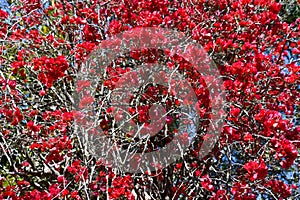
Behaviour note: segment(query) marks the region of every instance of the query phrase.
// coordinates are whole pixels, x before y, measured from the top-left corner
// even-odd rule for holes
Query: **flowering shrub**
[[[299,195],[299,154],[300,142],[299,113],[299,70],[300,43],[299,38],[300,19],[295,17],[285,21],[279,16],[282,4],[272,0],[177,0],[173,1],[163,0],[142,1],[132,0],[117,1],[113,0],[105,1],[52,1],[23,0],[9,1],[10,7],[0,9],[0,150],[0,199],[136,199],[174,199],[274,199],[297,199]],[[92,155],[73,129],[74,116],[79,113],[73,112],[72,106],[77,100],[71,97],[75,87],[74,79],[82,64],[90,53],[104,40],[113,35],[137,27],[162,27],[182,31],[189,37],[201,44],[215,62],[222,76],[223,86],[226,92],[226,121],[220,138],[212,152],[201,160],[197,159],[198,148],[191,149],[188,155],[164,169],[137,175],[124,173],[106,166]],[[145,49],[138,52],[130,52],[127,59],[120,58],[112,67],[111,76],[124,74],[131,62],[155,62],[162,59],[170,68],[177,67],[191,79],[198,76],[185,61],[175,56],[167,59],[157,52]],[[142,105],[136,110],[132,110],[132,115],[136,114],[135,123],[148,123],[148,107]],[[154,87],[147,90],[151,98],[158,98],[155,94],[164,92],[164,88]],[[94,103],[94,97],[86,95],[78,104],[84,105]],[[113,90],[115,80],[109,79],[102,85]],[[209,102],[203,102],[203,116],[207,116],[209,111]],[[197,92],[204,100],[208,92],[199,86]],[[100,124],[104,130],[108,130],[110,121],[103,119]],[[81,91],[91,83],[82,81],[76,89]],[[170,107],[180,103],[170,98]],[[173,117],[167,117],[167,124],[173,124]]]

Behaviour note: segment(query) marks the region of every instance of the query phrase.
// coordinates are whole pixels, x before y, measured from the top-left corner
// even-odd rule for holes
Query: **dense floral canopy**
[[[281,9],[284,3],[270,0],[121,0],[53,1],[22,0],[8,1],[9,7],[0,8],[0,178],[0,199],[177,199],[296,199],[300,197],[300,178],[299,169],[300,129],[299,125],[300,93],[300,43],[299,38],[300,20],[299,16],[288,16]],[[166,168],[153,172],[138,174],[124,173],[102,165],[101,161],[92,156],[73,130],[74,117],[72,93],[75,87],[74,79],[81,65],[87,57],[100,43],[113,35],[137,27],[161,27],[182,31],[190,38],[201,44],[216,64],[221,74],[226,96],[226,118],[222,133],[212,152],[203,159],[197,159],[197,145],[190,150],[189,154]],[[126,58],[121,58],[112,66],[114,75],[119,75],[131,64],[126,61],[161,62],[173,66],[178,66],[189,79],[194,80],[198,74],[191,73],[189,64],[176,56],[168,58],[153,50],[132,51]],[[140,114],[135,120],[138,124],[147,121],[147,106],[140,106],[130,114]],[[154,87],[148,90],[149,96],[164,92],[163,88]],[[207,97],[206,89],[198,87],[197,91],[200,97]],[[114,79],[105,80],[104,87],[113,88]],[[109,120],[102,119],[101,124],[102,128],[109,129]],[[203,113],[209,112],[209,105],[204,104]],[[81,103],[85,104],[93,99],[83,98]],[[199,131],[199,140],[206,140]],[[79,90],[85,87],[86,82],[80,84]]]

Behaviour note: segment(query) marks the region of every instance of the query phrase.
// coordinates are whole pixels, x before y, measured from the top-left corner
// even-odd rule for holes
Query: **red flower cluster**
[[[38,77],[38,78],[47,88],[51,87],[56,80],[60,78],[65,76],[64,72],[68,69],[69,66],[65,56],[61,55],[62,56],[58,56],[55,58],[49,58],[45,56],[44,56],[40,58],[35,58],[33,61],[33,69],[37,71],[38,70],[40,71]]]
[[[263,159],[260,159],[258,163],[258,161],[251,161],[245,164],[244,167],[247,171],[248,172],[247,176],[250,180],[251,181],[258,180],[256,179],[264,180],[267,175],[268,171],[268,169]]]
[[[131,177],[128,175],[127,175],[123,177],[115,177],[112,182],[112,187],[110,188],[108,188],[108,192],[111,199],[118,199],[124,196],[129,200],[131,200],[135,199],[132,193],[131,194],[131,190],[133,187],[133,183]]]
[[[214,191],[214,186],[212,185],[212,181],[209,177],[209,175],[205,175],[201,177],[201,186],[205,189],[209,191]]]
[[[275,139],[271,141],[274,146],[274,148],[276,152],[275,157],[276,160],[284,158],[284,160],[280,162],[280,165],[285,169],[287,169],[291,167],[296,159],[298,155],[298,151],[296,147],[288,140],[284,139],[280,140],[275,140]]]
[[[291,187],[283,182],[283,181],[274,180],[270,180],[270,181],[266,183],[266,187],[268,187],[274,192],[277,194],[279,194],[281,198],[287,198],[291,195],[292,189],[293,188],[298,188],[294,186],[296,185],[294,185]]]

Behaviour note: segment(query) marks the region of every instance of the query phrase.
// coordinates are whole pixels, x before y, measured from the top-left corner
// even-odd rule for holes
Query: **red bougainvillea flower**
[[[249,181],[253,181],[257,179],[264,180],[267,174],[268,170],[268,169],[263,159],[259,159],[258,161],[251,161],[245,164],[244,167],[247,171],[248,172],[247,177],[251,180]]]

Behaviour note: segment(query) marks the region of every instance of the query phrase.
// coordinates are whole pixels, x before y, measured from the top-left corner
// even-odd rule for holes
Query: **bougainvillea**
[[[283,3],[272,0],[145,0],[124,0],[54,1],[23,0],[19,1],[8,1],[9,6],[4,6],[0,11],[0,159],[0,199],[177,199],[299,199],[299,166],[300,130],[299,126],[300,72],[299,62],[300,46],[299,36],[300,20],[298,16],[284,17]],[[113,35],[137,27],[161,27],[182,31],[190,38],[202,45],[216,64],[222,76],[226,97],[226,119],[221,136],[212,152],[203,159],[197,159],[197,148],[191,150],[189,155],[161,170],[136,175],[120,172],[103,165],[104,160],[98,160],[92,156],[73,130],[74,115],[81,115],[73,111],[72,106],[75,100],[72,96],[73,90],[82,91],[91,83],[85,82],[74,83],[74,79],[83,62],[100,43]],[[158,52],[150,50],[130,51],[128,60],[121,58],[112,67],[111,76],[124,74],[129,61],[142,62],[154,62],[162,59]],[[169,67],[179,66],[191,79],[198,74],[192,73],[185,62],[175,56],[164,60]],[[148,107],[141,105],[130,114],[137,114],[136,123],[146,123],[148,118]],[[164,93],[164,88],[153,87],[146,90],[151,98],[156,98],[155,93]],[[81,101],[82,106],[95,101],[93,96],[86,95]],[[103,86],[113,89],[113,79],[108,79]],[[104,130],[109,127],[109,120],[103,119],[101,125]],[[197,93],[205,97],[207,93],[204,89],[198,88]],[[170,98],[169,106],[179,104],[176,100]],[[167,123],[172,124],[175,118],[167,117]]]

